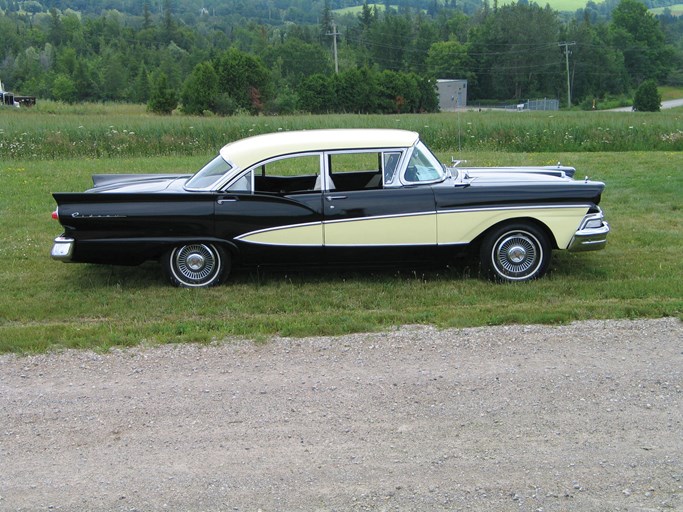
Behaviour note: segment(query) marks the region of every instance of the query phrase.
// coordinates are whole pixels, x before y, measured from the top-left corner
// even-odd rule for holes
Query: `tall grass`
[[[3,109],[0,113],[0,160],[46,160],[66,158],[108,158],[150,156],[208,155],[215,152],[225,143],[248,136],[272,131],[347,127],[391,127],[417,131],[434,150],[532,152],[661,151],[683,151],[683,114],[680,110],[657,113],[557,112],[497,112],[493,111],[389,116],[350,115],[317,116],[221,117],[156,116],[146,113],[141,107],[93,105],[64,110],[58,103],[52,108],[46,106],[41,109]]]

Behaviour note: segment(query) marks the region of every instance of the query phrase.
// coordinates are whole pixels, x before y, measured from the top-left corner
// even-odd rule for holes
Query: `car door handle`
[[[328,201],[330,201],[342,199],[346,199],[348,197],[344,195],[336,195],[332,196],[328,195],[326,196],[325,196]]]
[[[217,200],[217,204],[222,205],[223,203],[230,202],[237,202],[238,200],[238,198],[234,197],[222,197]]]

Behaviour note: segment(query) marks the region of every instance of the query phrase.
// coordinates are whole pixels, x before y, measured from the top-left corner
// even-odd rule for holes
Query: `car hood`
[[[151,175],[102,174],[92,176],[94,187],[87,191],[93,193],[136,193],[143,192],[147,193],[162,192],[184,192],[183,187],[190,175],[178,175],[174,174],[162,175],[155,174]]]

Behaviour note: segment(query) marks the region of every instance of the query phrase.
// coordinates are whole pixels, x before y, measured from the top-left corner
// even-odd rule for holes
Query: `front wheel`
[[[547,272],[550,261],[551,247],[547,235],[533,225],[522,224],[504,226],[489,233],[485,238],[481,246],[480,259],[482,270],[491,279],[504,282],[517,282],[533,280],[543,276]]]
[[[229,272],[230,262],[228,254],[221,248],[212,244],[195,243],[186,245],[177,246],[166,253],[163,258],[164,271],[171,284],[182,287],[207,287],[219,284]]]

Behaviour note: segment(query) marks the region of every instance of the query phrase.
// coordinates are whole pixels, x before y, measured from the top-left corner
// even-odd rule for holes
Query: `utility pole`
[[[339,70],[338,69],[338,64],[337,41],[337,37],[339,34],[337,31],[335,22],[333,20],[332,25],[332,33],[328,32],[327,35],[333,37],[333,47],[335,67],[335,74],[338,74]]]
[[[564,46],[565,55],[566,61],[567,88],[567,104],[568,108],[571,108],[571,89],[569,67],[569,54],[571,53],[567,47],[577,44],[574,42],[560,42],[557,46]]]

